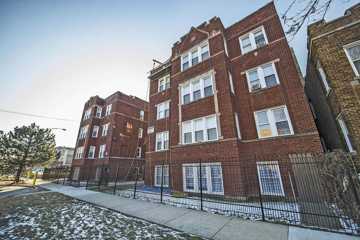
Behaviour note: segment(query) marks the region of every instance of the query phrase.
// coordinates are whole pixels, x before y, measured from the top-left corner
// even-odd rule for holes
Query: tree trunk
[[[21,174],[23,170],[24,164],[21,164],[18,169],[16,175],[15,179],[15,183],[18,183],[20,179]]]

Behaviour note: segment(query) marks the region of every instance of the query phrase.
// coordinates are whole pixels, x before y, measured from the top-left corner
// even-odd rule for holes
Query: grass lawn
[[[115,212],[73,199],[64,195],[57,193],[44,191],[24,194],[0,199],[0,239],[170,239],[202,239],[197,237],[180,232],[155,224],[134,218],[125,216],[119,213]]]

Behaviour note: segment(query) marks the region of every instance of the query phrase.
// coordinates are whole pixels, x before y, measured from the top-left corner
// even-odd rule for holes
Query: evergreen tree
[[[10,175],[15,173],[15,181],[18,182],[23,171],[28,167],[43,163],[52,159],[55,158],[56,153],[55,148],[55,136],[50,129],[45,129],[41,128],[34,123],[29,126],[15,127],[14,130],[7,133],[0,132],[0,173]]]

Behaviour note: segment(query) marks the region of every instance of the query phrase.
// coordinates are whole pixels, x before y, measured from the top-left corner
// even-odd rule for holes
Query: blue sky
[[[78,0],[74,1],[44,0],[0,0],[0,109],[4,109],[61,118],[73,119],[75,121],[62,121],[22,116],[0,112],[0,130],[9,130],[16,126],[35,122],[43,127],[59,127],[66,128],[67,132],[57,131],[56,138],[58,145],[74,146],[84,102],[92,95],[107,96],[117,90],[146,99],[148,83],[147,76],[152,66],[152,59],[165,60],[170,54],[172,44],[189,31],[192,26],[196,26],[214,16],[219,16],[226,27],[248,15],[270,1],[251,1],[227,0],[221,1],[135,1],[106,1]],[[294,49],[302,70],[304,73],[306,62],[306,30],[305,28],[289,43]],[[355,4],[356,0],[339,0],[334,3],[327,16],[328,20],[341,16],[347,8]],[[275,1],[279,15],[283,13],[291,1]]]

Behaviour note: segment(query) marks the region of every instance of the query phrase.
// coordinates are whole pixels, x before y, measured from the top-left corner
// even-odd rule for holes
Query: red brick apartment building
[[[90,175],[92,179],[99,180],[100,174],[106,174],[110,176],[116,176],[117,166],[121,166],[118,174],[119,180],[126,177],[131,166],[138,166],[144,164],[146,132],[147,124],[146,122],[148,103],[145,101],[136,97],[126,95],[120,92],[116,92],[105,99],[95,96],[91,97],[85,104],[80,125],[78,137],[76,144],[74,159],[72,165],[73,169],[72,176],[73,180],[84,180]]]
[[[145,184],[159,187],[163,175],[163,186],[182,192],[199,192],[199,172],[195,170],[201,160],[203,168],[201,175],[205,185],[203,193],[232,196],[236,194],[247,195],[255,191],[258,171],[262,194],[284,196],[290,191],[289,176],[286,170],[287,163],[275,156],[297,153],[305,153],[322,152],[320,140],[304,91],[294,59],[283,30],[273,2],[271,2],[245,18],[225,28],[219,18],[215,17],[192,29],[173,45],[171,56],[165,63],[160,64],[149,73],[150,84],[148,132],[148,145],[146,155],[146,165]],[[272,170],[266,166],[269,162],[276,166]],[[164,172],[160,171],[164,164]]]

